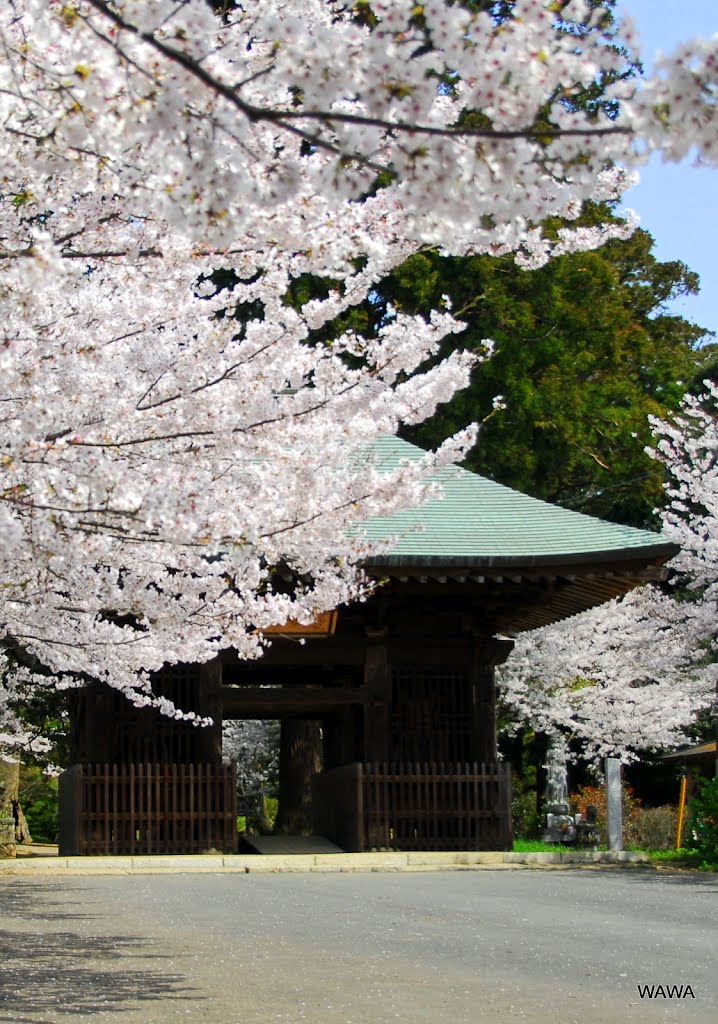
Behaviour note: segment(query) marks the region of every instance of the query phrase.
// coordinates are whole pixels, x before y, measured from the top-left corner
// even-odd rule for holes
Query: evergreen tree
[[[479,348],[487,336],[497,343],[493,358],[476,369],[470,388],[458,394],[428,422],[405,431],[409,439],[429,448],[463,424],[489,417],[467,462],[467,467],[532,495],[591,514],[638,526],[655,524],[652,512],[662,501],[663,468],[643,451],[651,440],[648,415],[669,416],[709,357],[698,347],[707,334],[702,328],[665,310],[671,298],[698,291],[699,278],[680,261],[659,262],[652,253],[653,239],[646,230],[638,230],[629,240],[612,240],[599,250],[563,256],[535,271],[522,271],[510,259],[481,256],[450,258],[433,251],[414,255],[377,288],[376,301],[379,311],[389,302],[407,312],[422,313],[451,304],[455,317],[467,323],[466,332],[450,336],[442,345],[442,355],[457,347]],[[508,408],[490,417],[494,397],[502,395]],[[593,208],[587,215],[591,220],[607,212]]]

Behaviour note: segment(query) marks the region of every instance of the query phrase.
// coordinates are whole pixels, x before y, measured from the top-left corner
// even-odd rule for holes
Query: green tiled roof
[[[442,487],[444,500],[432,500],[418,508],[405,510],[388,517],[372,518],[361,525],[370,539],[397,538],[389,553],[375,557],[368,563],[385,566],[462,565],[478,567],[563,564],[592,561],[621,561],[633,558],[665,559],[679,550],[659,534],[611,523],[535,499],[459,467],[439,467],[432,476]],[[383,437],[371,449],[378,469],[394,470],[402,460],[421,458],[425,453],[420,448],[394,437]]]

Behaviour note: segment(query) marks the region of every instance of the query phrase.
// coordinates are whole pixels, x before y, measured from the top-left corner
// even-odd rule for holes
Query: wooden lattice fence
[[[510,766],[502,764],[491,765],[475,764],[366,764],[363,770],[363,787],[366,848],[406,850],[498,850],[511,848],[511,783]]]
[[[318,776],[314,788],[317,830],[346,849],[365,850],[511,850],[512,841],[510,765],[501,764],[383,764],[346,765]]]
[[[234,766],[216,764],[77,764],[60,776],[60,855],[119,855],[199,853],[212,849],[231,854],[237,850],[236,773]]]

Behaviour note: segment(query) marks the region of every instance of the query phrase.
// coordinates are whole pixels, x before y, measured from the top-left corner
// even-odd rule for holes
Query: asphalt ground
[[[527,1021],[537,1024],[653,1024],[659,1022],[714,1024],[718,1017],[718,880],[715,876],[597,868],[590,870],[485,870],[476,871],[239,874],[235,873],[86,875],[3,874],[0,878],[0,1021],[15,1024],[74,1024],[105,1021],[121,1024],[170,1024],[190,1020],[208,1024],[264,1024],[311,1021],[320,1024],[471,1024]],[[671,995],[640,996],[638,986],[681,986]]]

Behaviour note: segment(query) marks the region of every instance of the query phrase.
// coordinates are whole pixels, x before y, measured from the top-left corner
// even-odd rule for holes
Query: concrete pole
[[[621,761],[617,758],[605,758],[605,779],[607,799],[607,813],[608,845],[610,851],[623,851],[623,820],[621,770]]]

